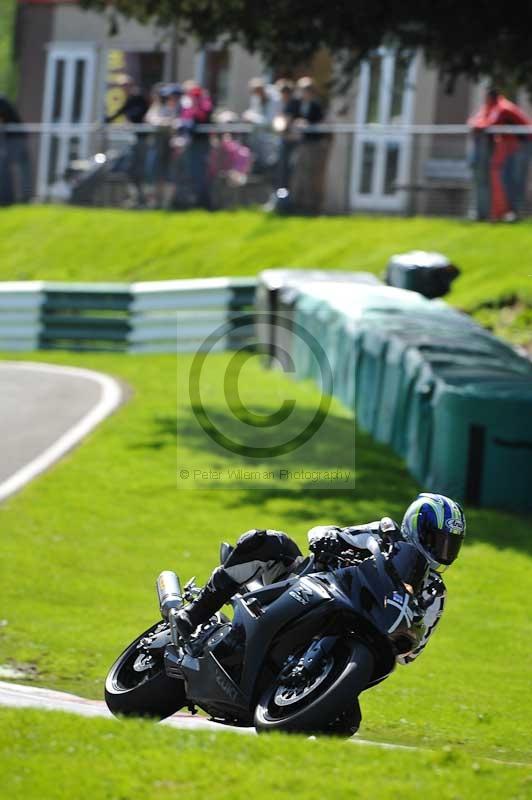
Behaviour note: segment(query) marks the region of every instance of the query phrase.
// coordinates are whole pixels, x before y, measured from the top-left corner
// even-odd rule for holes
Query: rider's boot
[[[218,567],[212,574],[198,596],[176,615],[176,626],[181,637],[187,641],[198,626],[206,623],[239,589],[240,585],[229,576],[223,567]]]

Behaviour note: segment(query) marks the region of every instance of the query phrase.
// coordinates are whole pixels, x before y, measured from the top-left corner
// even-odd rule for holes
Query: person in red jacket
[[[505,219],[511,222],[522,215],[526,194],[530,140],[529,134],[499,133],[490,137],[489,156],[491,200],[490,215],[492,219]],[[486,143],[482,135],[490,126],[505,125],[532,125],[532,119],[518,106],[492,87],[488,90],[484,105],[468,119],[468,123],[477,137],[477,150],[480,143]]]

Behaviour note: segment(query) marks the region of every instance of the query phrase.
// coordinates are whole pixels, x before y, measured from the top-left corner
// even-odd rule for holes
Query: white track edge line
[[[25,708],[32,708],[40,710],[52,710],[76,714],[81,716],[114,719],[102,701],[92,700],[59,691],[0,681],[0,707]],[[182,730],[201,730],[250,735],[256,735],[254,728],[241,728],[221,725],[201,717],[197,718],[191,715],[182,715],[169,718],[158,724]],[[388,750],[402,750],[418,752],[435,752],[429,748],[368,740],[355,736],[348,740],[349,744],[375,747]],[[486,756],[470,757],[504,766],[526,768],[530,769],[531,765],[525,762],[507,761]]]
[[[91,380],[99,384],[101,391],[100,399],[93,408],[43,452],[0,484],[0,502],[21,489],[29,482],[47,469],[76,445],[120,405],[123,395],[120,385],[114,378],[88,369],[32,362],[4,361],[0,363],[0,369],[5,368],[38,371],[53,373]]]

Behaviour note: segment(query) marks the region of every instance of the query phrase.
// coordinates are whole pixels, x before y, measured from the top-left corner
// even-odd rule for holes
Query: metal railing
[[[318,125],[288,134],[241,122],[197,126],[192,132],[175,127],[155,128],[149,125],[53,124],[0,125],[0,205],[33,200],[113,207],[193,208],[198,206],[213,209],[260,204],[279,213],[335,214],[356,212],[413,215],[419,214],[500,219],[529,215],[532,211],[532,193],[528,178],[528,159],[532,126],[496,126],[474,136],[466,125],[365,125],[338,122]]]

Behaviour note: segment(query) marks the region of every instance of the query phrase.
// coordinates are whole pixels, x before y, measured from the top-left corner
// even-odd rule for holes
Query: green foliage
[[[187,356],[81,355],[40,353],[30,359],[84,365],[116,375],[133,389],[129,401],[61,463],[0,507],[2,617],[8,623],[0,628],[0,663],[34,669],[36,684],[101,698],[105,673],[122,647],[158,617],[154,581],[160,569],[175,568],[184,579],[196,574],[202,582],[216,563],[219,541],[234,541],[240,532],[255,526],[287,530],[304,549],[306,531],[315,524],[363,522],[389,514],[398,520],[418,489],[395,454],[358,431],[356,438],[356,489],[320,491],[308,483],[267,483],[221,488],[212,483],[188,490],[176,481],[176,468],[235,464],[230,452],[214,456],[207,440],[198,434],[185,390],[191,359]],[[459,560],[445,576],[450,595],[444,619],[422,657],[361,697],[364,717],[361,733],[366,738],[434,748],[449,746],[464,753],[511,760],[526,760],[530,737],[529,648],[532,626],[526,600],[530,593],[530,518],[487,510],[467,509],[469,536]],[[255,410],[278,409],[286,392],[303,404],[315,402],[316,392],[279,374],[264,373],[254,358],[248,366],[245,401]],[[223,379],[229,356],[222,354],[211,357],[209,411],[215,414],[224,408]],[[353,421],[334,403],[330,413],[339,441],[348,440]]]
[[[490,329],[499,337],[508,339],[518,345],[532,349],[532,303],[514,301],[512,302],[483,304],[475,313],[475,318],[479,324]]]
[[[14,100],[14,91],[15,79],[12,60],[13,58],[13,30],[16,7],[16,0],[0,0],[0,94],[5,94]]]
[[[204,43],[222,39],[239,42],[250,50],[260,52],[268,64],[274,68],[284,65],[296,66],[324,48],[330,49],[349,76],[360,60],[382,44],[394,44],[405,50],[419,48],[451,78],[464,74],[476,79],[481,75],[516,80],[517,84],[531,86],[532,62],[528,33],[532,24],[532,7],[524,3],[494,4],[486,1],[441,0],[437,3],[412,0],[395,3],[385,0],[369,3],[362,0],[324,3],[319,0],[270,0],[267,9],[251,0],[113,0],[113,10],[143,21],[156,20],[163,25],[174,24],[181,35],[194,35]],[[81,0],[83,8],[108,9],[107,0]],[[115,19],[110,27],[117,27]]]
[[[145,800],[185,797],[189,800],[203,800],[207,797],[228,800],[244,797],[287,799],[301,797],[311,800],[334,796],[340,800],[375,797],[381,800],[395,800],[399,797],[437,797],[441,800],[473,799],[492,800],[526,800],[530,777],[526,767],[507,766],[464,755],[457,749],[445,748],[435,752],[388,751],[373,747],[328,741],[309,741],[302,738],[277,735],[255,738],[222,731],[218,734],[177,731],[132,720],[117,723],[109,720],[83,719],[57,712],[38,712],[26,710],[0,710],[0,743],[2,752],[3,790],[10,800],[60,800],[83,797],[98,800],[141,797]]]

